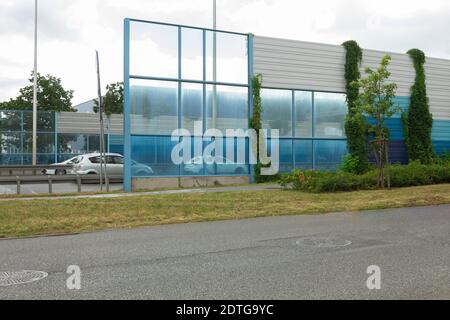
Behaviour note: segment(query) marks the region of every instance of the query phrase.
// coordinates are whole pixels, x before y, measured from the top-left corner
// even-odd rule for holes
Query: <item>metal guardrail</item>
[[[58,170],[67,172],[73,169],[73,165],[45,165],[29,166],[27,165],[23,166],[19,166],[0,166],[0,177],[7,176],[37,176],[45,174],[49,170]]]
[[[50,194],[53,193],[53,183],[63,183],[72,182],[77,184],[77,189],[78,193],[82,193],[82,185],[89,183],[100,183],[100,175],[68,175],[60,176],[48,175],[49,176],[42,175],[39,176],[0,176],[0,185],[11,184],[17,186],[17,194],[20,195],[21,193],[21,187],[23,184],[44,183],[48,183],[48,189]],[[123,182],[123,176],[109,176],[107,186],[110,183],[116,183]]]

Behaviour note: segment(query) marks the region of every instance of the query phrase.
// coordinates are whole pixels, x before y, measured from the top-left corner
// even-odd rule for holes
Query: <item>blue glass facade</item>
[[[98,151],[100,148],[100,135],[80,133],[74,134],[67,134],[58,132],[58,114],[54,112],[38,112],[37,151],[37,163],[45,165],[64,161],[81,154]],[[32,111],[0,111],[0,165],[31,165],[32,161]],[[108,136],[105,136],[105,141],[108,145]]]

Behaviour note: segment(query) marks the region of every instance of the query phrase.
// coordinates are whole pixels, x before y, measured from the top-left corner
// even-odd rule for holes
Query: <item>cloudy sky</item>
[[[253,0],[218,0],[218,29],[252,33],[260,35],[337,44],[349,39],[355,39],[365,48],[404,52],[413,47],[422,48],[428,56],[450,58],[450,1],[445,0]],[[66,88],[75,90],[74,105],[92,98],[96,95],[95,50],[100,50],[104,83],[122,81],[122,34],[123,18],[128,17],[190,25],[212,27],[212,0],[39,0],[40,17],[39,26],[39,72],[61,77]],[[16,96],[19,88],[26,84],[33,66],[33,26],[34,0],[0,0],[0,102]]]

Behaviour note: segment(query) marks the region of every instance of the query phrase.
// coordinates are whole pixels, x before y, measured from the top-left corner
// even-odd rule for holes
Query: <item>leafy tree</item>
[[[104,107],[104,111],[106,115],[117,114],[123,114],[124,94],[124,88],[123,83],[119,82],[110,84],[106,86],[107,91],[103,99]],[[99,113],[99,106],[98,99],[94,99],[94,112]]]
[[[357,111],[356,101],[358,98],[358,88],[352,85],[352,83],[359,80],[361,76],[360,71],[360,66],[362,59],[362,50],[356,41],[347,41],[341,45],[346,49],[346,57],[345,72],[348,113],[346,118],[345,129],[348,141],[348,146],[350,155],[353,160],[354,164],[351,168],[352,172],[359,174],[366,172],[369,167],[367,152],[366,121],[364,117]]]
[[[400,107],[392,102],[396,94],[397,86],[395,83],[386,83],[392,74],[388,70],[391,60],[391,56],[385,55],[382,60],[379,68],[375,71],[369,68],[365,69],[366,77],[352,84],[358,89],[359,93],[356,105],[360,113],[367,115],[373,119],[373,124],[368,124],[368,132],[374,138],[372,144],[376,158],[379,171],[378,182],[378,187],[384,189],[386,180],[390,188],[390,179],[385,169],[389,159],[388,155],[389,137],[389,130],[386,124],[386,120],[390,118],[395,114],[400,111]]]
[[[51,75],[41,76],[38,72],[37,77],[37,91],[38,111],[72,112],[77,112],[72,106],[73,90],[65,90],[61,83],[61,79]],[[31,84],[19,90],[19,96],[6,102],[0,103],[0,110],[32,110],[33,106],[33,72],[29,80]]]
[[[411,89],[411,99],[410,106],[407,113],[402,116],[409,159],[411,161],[418,161],[424,164],[430,164],[435,156],[432,145],[432,136],[433,118],[430,112],[429,101],[427,96],[426,79],[424,65],[426,61],[425,54],[418,49],[413,49],[407,52],[413,60],[416,73],[415,82]]]

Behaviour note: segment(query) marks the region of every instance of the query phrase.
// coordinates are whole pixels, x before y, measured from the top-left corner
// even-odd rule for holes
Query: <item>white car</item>
[[[206,174],[214,174],[225,175],[229,174],[238,175],[248,175],[248,167],[246,164],[234,163],[222,157],[209,158],[205,158],[202,156],[192,158],[192,159],[183,166],[183,170],[184,174],[201,175],[203,174],[204,166],[206,169]]]
[[[71,170],[67,171],[66,169],[46,169],[44,173],[44,174],[49,175],[62,175],[71,174],[74,172]],[[52,166],[69,165],[74,164],[74,163],[78,157],[79,156],[77,156],[60,163],[57,163],[50,165]]]
[[[98,153],[93,153],[80,156],[75,159],[73,173],[76,174],[83,175],[94,174],[98,175],[101,173],[101,169],[100,165],[101,159],[100,160],[101,155]],[[122,155],[118,154],[111,153],[107,153],[105,159],[106,157],[106,166],[107,174],[113,176],[119,176],[123,174],[124,159]],[[142,164],[132,161],[132,174],[135,175],[146,176],[153,175],[153,171],[151,167],[144,164]]]

